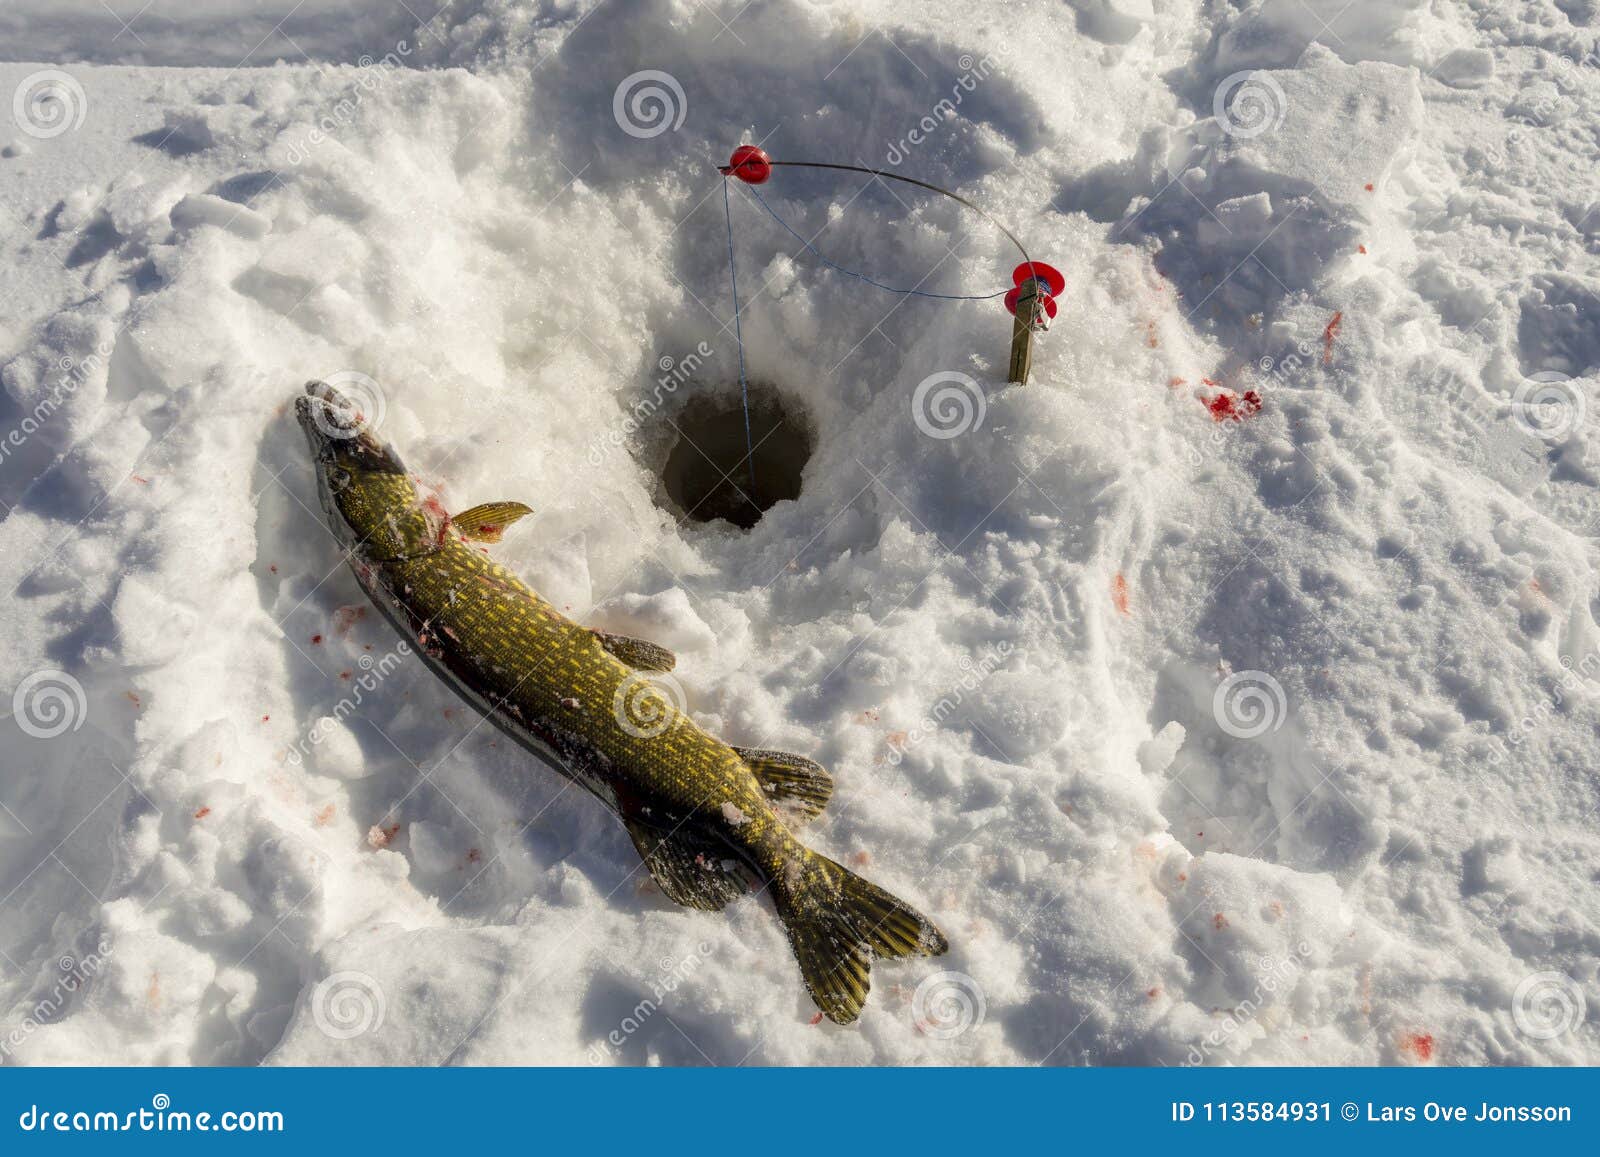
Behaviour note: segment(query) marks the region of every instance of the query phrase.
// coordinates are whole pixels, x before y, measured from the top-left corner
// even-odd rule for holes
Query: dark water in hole
[[[748,462],[744,415],[738,396],[721,395],[692,400],[674,421],[680,435],[664,467],[663,480],[669,497],[690,520],[704,522],[722,519],[744,529],[752,528],[772,504],[801,495],[801,473],[813,450],[812,434],[803,417],[787,410],[777,394],[758,394],[751,397],[750,436],[756,450]]]

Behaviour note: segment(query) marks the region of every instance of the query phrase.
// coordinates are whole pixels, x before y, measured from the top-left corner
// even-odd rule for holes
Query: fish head
[[[306,437],[314,459],[321,465],[340,468],[349,473],[372,473],[405,474],[405,468],[393,450],[376,436],[371,423],[356,401],[333,386],[319,381],[307,382],[303,395],[296,397],[296,417]]]
[[[295,400],[296,415],[316,464],[319,496],[332,529],[345,546],[371,557],[394,557],[412,553],[437,539],[430,516],[422,507],[414,485],[397,453],[375,433],[372,422],[351,397],[325,382],[312,381]]]

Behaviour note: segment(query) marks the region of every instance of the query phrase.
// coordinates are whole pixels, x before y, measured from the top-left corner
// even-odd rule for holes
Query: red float
[[[752,185],[765,183],[771,177],[772,165],[770,158],[761,148],[751,145],[742,145],[735,149],[727,166],[718,167],[723,176],[733,176]]]

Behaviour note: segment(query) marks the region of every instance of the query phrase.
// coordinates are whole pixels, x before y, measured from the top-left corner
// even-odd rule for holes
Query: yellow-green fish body
[[[744,891],[747,872],[770,888],[809,990],[822,1012],[841,1024],[855,1020],[867,995],[871,958],[942,954],[947,943],[932,923],[899,900],[799,843],[773,806],[777,804],[808,818],[821,812],[833,790],[827,771],[803,756],[735,748],[706,733],[651,680],[650,673],[671,670],[671,653],[651,643],[591,630],[573,622],[486,555],[476,542],[497,540],[505,525],[529,511],[519,503],[490,503],[451,518],[434,500],[422,500],[399,459],[331,387],[312,382],[297,403],[297,415],[317,459],[321,501],[365,591],[443,679],[508,734],[594,794],[621,819],[654,878],[671,899],[686,906],[715,911]]]

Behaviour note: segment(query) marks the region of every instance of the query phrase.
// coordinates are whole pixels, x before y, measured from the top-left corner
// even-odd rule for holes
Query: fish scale
[[[709,734],[650,682],[650,673],[671,669],[672,655],[653,643],[593,631],[572,621],[487,555],[477,542],[497,541],[506,524],[529,512],[521,503],[491,503],[451,517],[434,498],[422,498],[394,449],[379,441],[353,405],[326,384],[312,382],[295,408],[315,460],[322,506],[366,593],[436,674],[492,722],[561,774],[583,785],[621,820],[653,878],[670,900],[693,909],[718,910],[743,892],[749,876],[770,892],[812,998],[830,1019],[845,1025],[859,1017],[869,990],[872,959],[944,953],[948,943],[931,921],[892,895],[800,843],[773,803],[802,820],[822,812],[834,788],[826,771],[802,755],[734,747]]]

